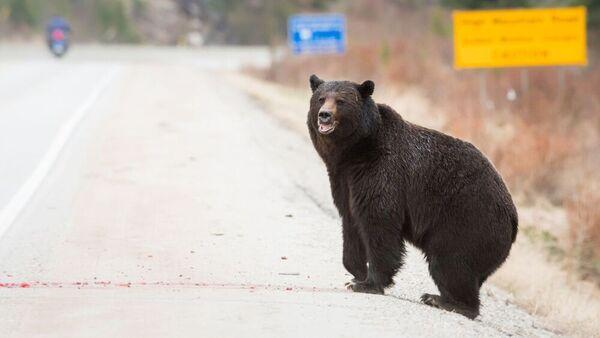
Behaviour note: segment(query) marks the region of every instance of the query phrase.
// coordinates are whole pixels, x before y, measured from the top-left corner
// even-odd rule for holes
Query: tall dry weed
[[[570,240],[572,264],[576,269],[582,273],[584,278],[595,281],[600,287],[600,185],[597,181],[590,184],[583,184],[576,195],[575,193],[566,203],[566,208],[570,223]]]

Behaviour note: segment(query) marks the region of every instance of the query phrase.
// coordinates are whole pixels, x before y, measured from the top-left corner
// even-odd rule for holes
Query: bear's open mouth
[[[333,121],[335,122],[325,123],[318,122],[318,129],[321,134],[326,135],[332,133],[336,127],[338,123],[337,121]]]

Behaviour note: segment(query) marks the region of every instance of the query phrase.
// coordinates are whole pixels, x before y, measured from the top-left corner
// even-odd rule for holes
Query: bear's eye
[[[345,103],[345,101],[341,99],[337,99],[336,102],[337,105],[341,105]]]
[[[325,98],[324,97],[320,97],[318,100],[319,103],[322,104],[325,102]]]

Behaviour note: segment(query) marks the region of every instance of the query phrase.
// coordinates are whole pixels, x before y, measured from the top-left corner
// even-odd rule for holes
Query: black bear
[[[408,122],[387,105],[376,104],[372,98],[374,83],[368,80],[360,84],[347,81],[323,81],[313,74],[310,78],[312,93],[307,124],[314,147],[327,167],[333,199],[342,219],[343,235],[343,266],[355,277],[346,287],[356,292],[383,294],[385,288],[393,284],[393,278],[404,262],[405,240],[423,251],[431,275],[441,295],[424,294],[421,299],[425,304],[461,314],[473,320],[480,312],[479,290],[483,282],[506,260],[517,233],[518,222],[517,213],[510,194],[499,174],[483,154],[470,143]]]

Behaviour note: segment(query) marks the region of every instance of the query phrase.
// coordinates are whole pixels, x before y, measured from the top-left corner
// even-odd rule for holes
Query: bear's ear
[[[311,75],[309,80],[310,82],[310,86],[313,93],[314,93],[321,84],[325,82],[322,80],[314,74],[312,75]]]
[[[373,94],[375,85],[373,81],[369,80],[367,80],[358,86],[358,90],[362,97],[365,98],[369,97]]]

